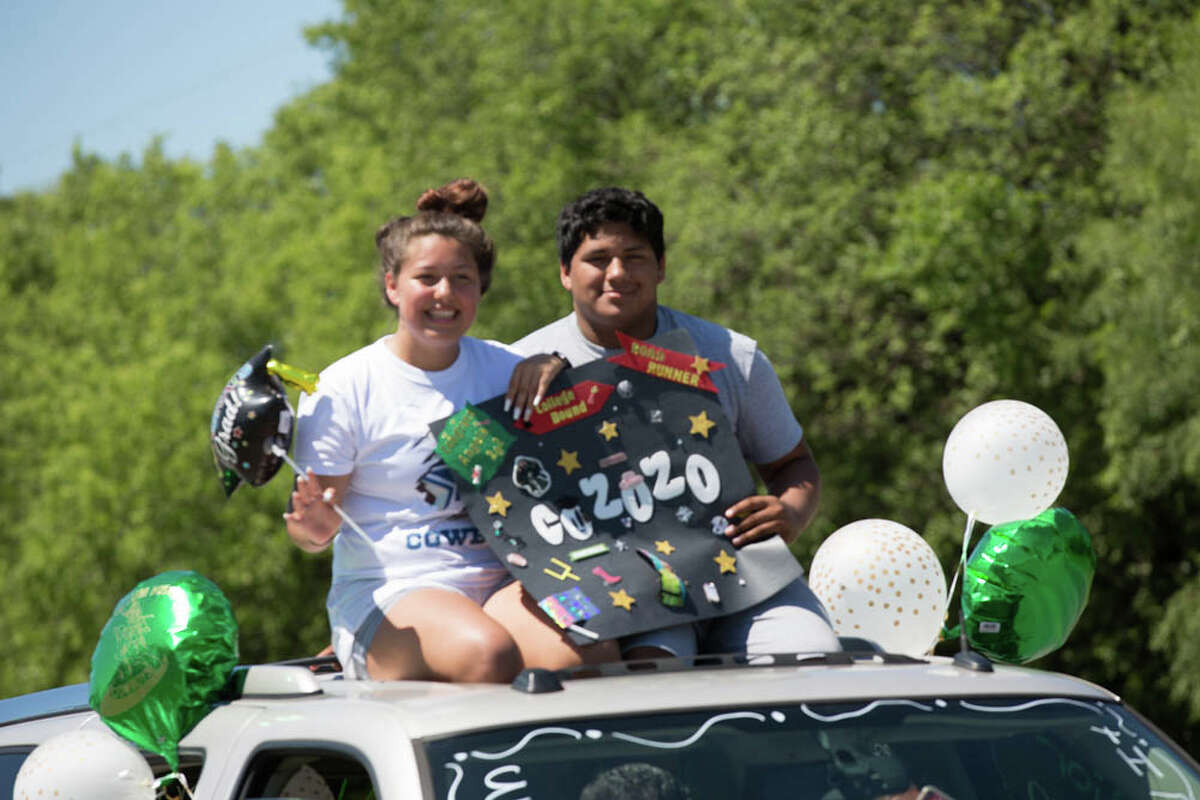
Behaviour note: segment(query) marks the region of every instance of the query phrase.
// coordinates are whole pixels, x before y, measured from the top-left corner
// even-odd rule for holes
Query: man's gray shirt
[[[699,355],[727,366],[710,374],[718,390],[718,398],[726,415],[732,422],[743,456],[753,464],[767,464],[778,460],[794,449],[803,437],[803,429],[793,414],[774,368],[753,339],[714,323],[659,304],[657,311],[657,327],[651,343],[661,334],[680,328],[686,329],[694,340]],[[512,346],[525,356],[558,351],[576,366],[621,353],[621,349],[608,349],[587,340],[578,327],[576,316],[573,312],[517,340]]]

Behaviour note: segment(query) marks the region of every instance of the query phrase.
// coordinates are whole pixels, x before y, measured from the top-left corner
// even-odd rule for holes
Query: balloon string
[[[964,652],[969,649],[967,635],[965,586],[966,582],[965,574],[970,540],[975,523],[975,515],[973,511],[969,512],[963,535],[963,542],[960,562],[956,572],[947,598],[948,602],[953,595],[960,573],[963,579],[963,589],[960,595],[960,636],[961,648]]]
[[[374,543],[363,529],[336,503],[330,502],[330,504],[335,511],[347,525],[361,537],[369,545],[374,545]],[[292,468],[296,475],[306,479],[304,471],[294,462],[283,448],[275,444],[272,448],[273,454],[281,458]]]

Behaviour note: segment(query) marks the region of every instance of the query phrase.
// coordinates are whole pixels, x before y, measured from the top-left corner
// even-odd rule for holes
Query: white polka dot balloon
[[[936,642],[944,620],[947,590],[945,575],[933,549],[919,534],[899,523],[881,519],[865,519],[843,526],[828,537],[819,547],[809,570],[809,585],[828,611],[835,631],[839,636],[855,636],[872,640],[889,652],[918,656],[928,653]]]
[[[15,779],[12,796],[15,800],[155,800],[154,776],[148,764],[138,750],[108,730],[80,729],[59,734],[46,740],[33,750],[23,763]]]
[[[992,525],[1033,518],[1053,504],[1065,484],[1069,462],[1067,446],[1063,435],[1051,417],[1035,406],[1016,400],[999,400],[980,405],[961,418],[951,431],[943,451],[943,475],[947,489],[958,507],[979,521]]]

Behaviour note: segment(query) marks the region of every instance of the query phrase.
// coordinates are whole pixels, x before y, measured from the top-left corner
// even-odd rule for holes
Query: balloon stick
[[[953,578],[947,598],[948,603],[954,593],[960,573],[963,577],[964,589],[960,594],[960,633],[961,651],[969,650],[966,626],[965,588],[966,579],[965,575],[969,549],[969,543],[975,523],[975,514],[972,510],[968,515],[967,522],[964,530],[961,557],[960,562]]]
[[[967,525],[964,534],[963,555],[957,567],[952,579],[947,595],[947,607],[949,607],[949,602],[955,591],[960,574],[964,571],[966,562],[967,542],[973,529],[974,521],[974,513],[968,515]]]
[[[374,544],[370,538],[362,528],[336,503],[330,502],[332,507],[346,524],[358,534],[368,544]],[[272,445],[272,452],[277,456],[283,459],[296,474],[299,477],[307,479],[303,470],[294,462],[283,448],[277,445]]]

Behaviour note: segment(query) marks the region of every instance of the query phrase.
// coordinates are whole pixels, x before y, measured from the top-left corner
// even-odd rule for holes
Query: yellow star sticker
[[[623,588],[616,592],[609,592],[611,598],[614,606],[619,607],[631,612],[632,606],[637,600],[630,595]]]
[[[700,356],[696,356],[691,364],[692,368],[696,373],[701,374],[711,370],[708,360]]]
[[[568,476],[576,469],[582,468],[578,458],[578,451],[567,451],[563,448],[559,461],[555,463],[562,468]]]
[[[610,420],[606,420],[599,428],[599,434],[604,437],[606,441],[610,441],[619,435],[617,429],[616,423]]]
[[[498,490],[494,495],[490,496],[485,495],[485,499],[488,503],[488,513],[493,514],[497,513],[503,517],[507,517],[507,510],[513,504],[503,497],[502,493]]]
[[[713,559],[720,567],[720,574],[731,573],[736,573],[736,559],[732,556],[722,549],[719,555]]]
[[[690,431],[691,434],[698,434],[707,439],[709,431],[715,424],[715,422],[707,418],[706,411],[702,410],[699,415],[690,415],[688,417],[692,424]]]
[[[655,543],[656,551],[669,556],[676,548],[670,544],[669,540],[656,540]]]

